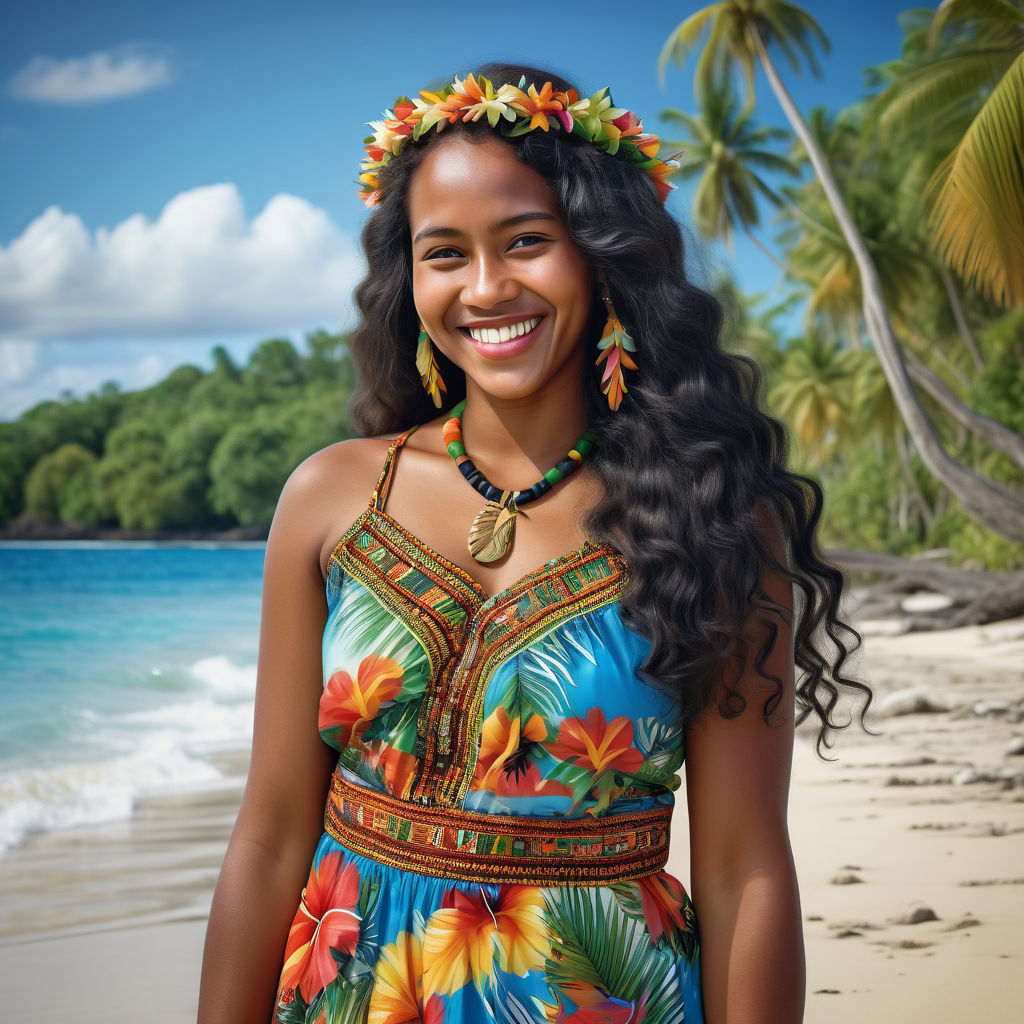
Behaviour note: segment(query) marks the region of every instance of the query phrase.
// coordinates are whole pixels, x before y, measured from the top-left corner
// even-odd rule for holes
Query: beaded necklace
[[[597,430],[590,427],[565,456],[529,489],[517,491],[500,489],[491,484],[466,453],[462,437],[461,418],[467,403],[464,399],[452,409],[442,431],[443,443],[464,477],[487,499],[487,503],[475,518],[468,537],[469,551],[476,560],[484,563],[498,560],[505,555],[512,543],[516,516],[519,507],[537,499],[578,468],[592,449],[597,439]]]

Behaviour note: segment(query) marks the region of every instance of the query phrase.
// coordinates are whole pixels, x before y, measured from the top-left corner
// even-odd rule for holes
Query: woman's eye
[[[457,258],[461,256],[460,252],[451,247],[443,247],[438,249],[437,249],[428,254],[427,259],[448,258]]]
[[[534,235],[524,235],[515,239],[511,245],[510,248],[518,247],[519,243],[534,244],[539,242],[543,242],[547,240],[544,236]]]

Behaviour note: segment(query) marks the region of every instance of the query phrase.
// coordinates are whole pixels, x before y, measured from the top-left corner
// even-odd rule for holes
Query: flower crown
[[[437,92],[423,91],[413,100],[401,95],[379,121],[367,122],[374,133],[365,139],[367,156],[361,164],[359,195],[369,208],[381,200],[377,171],[404,148],[410,138],[415,140],[435,126],[437,131],[460,120],[477,122],[485,115],[491,127],[512,138],[534,130],[563,130],[586,139],[608,153],[630,161],[649,175],[663,204],[673,186],[665,178],[678,167],[678,160],[657,158],[659,143],[657,135],[644,133],[640,119],[631,111],[613,106],[608,87],[583,100],[575,90],[557,91],[549,80],[539,90],[523,76],[517,87],[507,83],[496,89],[486,77],[470,74],[463,81],[458,78]]]

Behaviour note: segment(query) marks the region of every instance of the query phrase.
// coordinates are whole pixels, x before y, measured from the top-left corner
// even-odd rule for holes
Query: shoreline
[[[175,542],[204,541],[222,543],[266,541],[270,530],[263,527],[236,527],[220,531],[199,529],[189,530],[128,530],[116,528],[89,528],[58,524],[26,524],[18,525],[9,523],[4,527],[0,527],[0,544],[7,542],[88,541],[128,541]]]
[[[249,760],[249,750],[229,750],[207,756],[223,777],[215,782],[150,795],[137,800],[130,817],[30,835],[0,857],[0,904],[5,912],[0,917],[0,949],[22,942],[64,938],[180,920],[205,920],[226,845],[240,802]]]
[[[830,762],[816,758],[812,728],[798,729],[790,801],[790,832],[799,882],[807,962],[807,1024],[963,1020],[1011,1021],[1024,955],[1024,704],[1024,618],[980,627],[894,635],[869,627],[855,669],[877,692],[867,723],[876,737],[852,727],[837,735]],[[1,859],[0,970],[12,1019],[135,1022],[139,1005],[160,1006],[160,1019],[178,1024],[194,1021],[206,915],[240,797],[249,752],[217,754],[224,780],[214,788],[156,795],[139,801],[130,820],[32,836]],[[669,870],[689,886],[685,786],[677,790]],[[51,984],[56,964],[70,965],[62,986]]]

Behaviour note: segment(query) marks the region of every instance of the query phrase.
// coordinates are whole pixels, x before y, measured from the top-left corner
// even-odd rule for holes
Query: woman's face
[[[592,302],[592,274],[565,227],[552,189],[537,171],[519,161],[510,145],[495,137],[473,142],[455,134],[434,147],[414,173],[407,202],[412,242],[413,290],[417,312],[432,341],[481,389],[493,397],[510,401],[570,388],[578,394],[584,349],[582,339]]]

